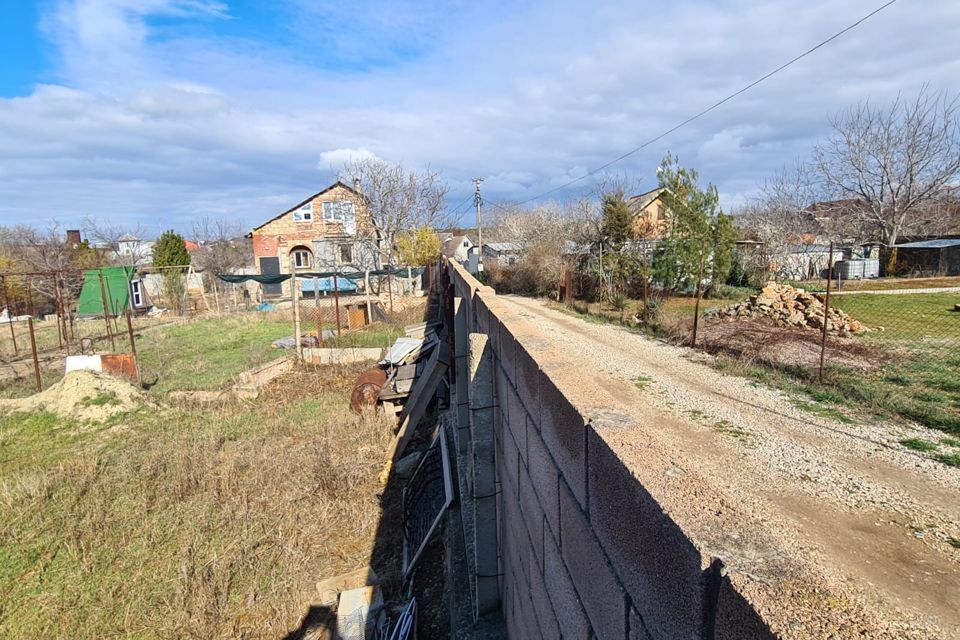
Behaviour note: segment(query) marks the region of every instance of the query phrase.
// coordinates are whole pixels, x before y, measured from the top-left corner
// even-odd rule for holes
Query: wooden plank
[[[393,463],[400,458],[413,435],[417,426],[422,419],[430,402],[433,398],[437,388],[449,365],[449,346],[442,342],[438,348],[434,350],[429,360],[425,366],[423,374],[418,377],[413,387],[399,419],[399,429],[388,451],[388,462],[380,477],[381,482],[385,482],[389,475]]]

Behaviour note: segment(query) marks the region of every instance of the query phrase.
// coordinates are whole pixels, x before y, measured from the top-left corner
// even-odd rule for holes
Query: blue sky
[[[452,206],[469,196],[473,176],[483,176],[487,199],[521,200],[561,184],[617,156],[759,76],[875,8],[881,0],[678,0],[674,2],[519,0],[512,2],[328,0],[0,0],[0,224],[75,225],[87,215],[156,233],[169,225],[188,232],[194,219],[208,215],[254,225],[327,185],[335,169],[352,156],[372,154],[393,162],[441,170],[451,186]],[[950,0],[901,0],[860,28],[736,100],[615,167],[652,187],[659,158],[669,149],[719,187],[726,207],[742,202],[779,166],[803,155],[827,129],[827,115],[862,100],[885,101],[929,86],[954,92],[960,90],[960,3]],[[591,187],[587,180],[566,193]]]

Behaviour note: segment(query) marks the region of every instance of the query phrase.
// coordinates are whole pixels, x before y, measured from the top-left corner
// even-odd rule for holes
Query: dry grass
[[[145,410],[99,427],[55,418],[50,414],[17,414],[0,420],[0,593],[0,638],[277,638],[298,625],[319,579],[367,564],[380,517],[377,477],[389,436],[388,426],[374,416],[357,417],[347,411],[349,387],[359,370],[355,367],[298,372],[275,383],[255,405],[236,404],[206,411],[185,407]]]

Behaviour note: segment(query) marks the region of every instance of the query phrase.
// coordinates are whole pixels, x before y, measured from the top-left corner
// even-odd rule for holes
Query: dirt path
[[[942,630],[935,634],[907,634],[902,637],[960,637],[960,552],[952,543],[960,539],[960,471],[905,450],[897,441],[911,436],[937,440],[944,434],[922,428],[877,421],[847,424],[811,414],[797,407],[787,395],[741,378],[724,375],[709,366],[710,357],[656,341],[615,326],[591,324],[549,308],[537,300],[498,295],[526,319],[534,321],[549,341],[580,359],[601,384],[617,389],[617,396],[649,421],[651,407],[657,410],[658,433],[696,460],[698,470],[719,489],[770,525],[805,564],[839,584],[854,585],[860,600],[903,611],[920,628]]]

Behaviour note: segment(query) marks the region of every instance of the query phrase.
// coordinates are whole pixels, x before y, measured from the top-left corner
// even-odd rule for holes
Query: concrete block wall
[[[720,563],[702,555],[606,443],[604,435],[623,427],[622,417],[586,414],[569,400],[559,382],[564,365],[555,361],[557,355],[540,352],[536,331],[456,264],[446,266],[470,331],[486,333],[493,355],[496,404],[495,437],[499,565],[501,605],[511,639],[696,639],[713,638],[718,595],[721,590]],[[744,637],[733,631],[723,637]]]

